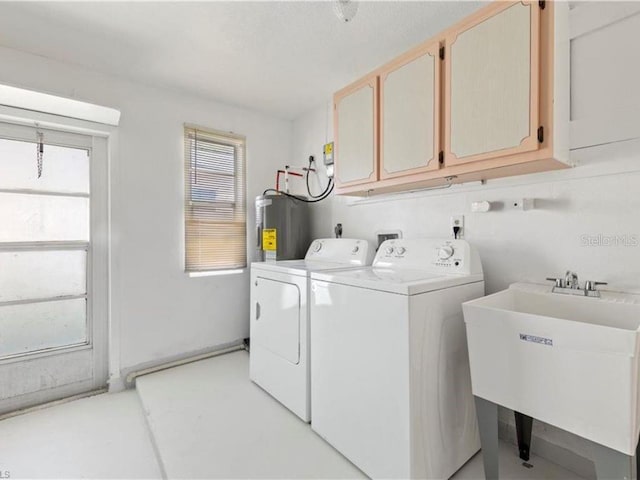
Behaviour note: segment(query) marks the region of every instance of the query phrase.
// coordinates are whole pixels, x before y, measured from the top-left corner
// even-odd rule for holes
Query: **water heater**
[[[310,237],[308,204],[304,201],[281,194],[270,194],[256,197],[256,232],[258,253],[257,257],[259,261],[287,260],[304,258],[306,252],[310,244]]]

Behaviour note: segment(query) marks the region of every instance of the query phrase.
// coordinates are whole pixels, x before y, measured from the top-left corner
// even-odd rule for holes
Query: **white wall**
[[[640,144],[637,140],[573,152],[572,157],[581,164],[575,169],[490,181],[482,187],[479,183],[451,187],[447,190],[358,199],[336,196],[314,211],[314,236],[331,235],[334,223],[342,222],[345,236],[375,240],[375,231],[400,229],[405,237],[451,236],[450,215],[464,214],[464,237],[476,245],[482,255],[488,293],[497,291],[516,281],[544,281],[545,277],[563,274],[566,269],[577,270],[581,279],[607,280],[610,288],[628,291],[640,291],[640,194]],[[584,235],[593,237],[619,235],[635,236],[638,241],[628,246],[587,246]],[[509,209],[507,204],[521,198],[536,198],[536,209],[527,212]],[[500,209],[486,213],[470,213],[470,203],[478,200],[488,200]]]
[[[112,166],[111,179],[113,254],[113,291],[112,316],[120,323],[120,333],[111,346],[111,352],[118,352],[122,370],[233,342],[248,336],[248,274],[217,277],[190,278],[184,273],[183,206],[183,123],[187,122],[221,130],[236,132],[247,136],[248,218],[248,246],[251,254],[255,243],[253,198],[271,183],[276,167],[290,156],[291,122],[276,119],[260,113],[165,90],[139,85],[40,57],[0,47],[0,83],[36,90],[116,108],[122,111],[116,160]]]
[[[343,223],[344,236],[375,240],[375,231],[401,229],[405,238],[451,236],[450,217],[455,214],[465,214],[464,237],[478,248],[483,262],[487,293],[496,292],[517,281],[545,282],[545,277],[563,275],[568,268],[578,272],[581,281],[589,279],[609,282],[609,289],[640,292],[640,140],[634,140],[572,151],[572,159],[579,164],[574,169],[489,181],[485,186],[478,183],[454,186],[447,190],[411,193],[360,200],[350,197],[335,197],[314,207],[314,237],[331,236],[333,224]],[[595,31],[597,43],[584,36],[572,42],[572,89],[572,120],[586,121],[592,129],[599,121],[598,108],[607,108],[610,119],[612,105],[633,112],[632,119],[636,124],[640,121],[640,102],[636,93],[623,90],[640,83],[640,67],[634,59],[640,58],[640,31],[636,26],[640,20],[640,14],[611,26],[612,39],[625,38],[628,53],[620,57],[609,55],[605,72],[595,60],[615,46],[607,45],[606,29]],[[331,105],[329,101],[294,121],[292,154],[301,157],[313,154],[321,158],[321,145],[333,137]],[[537,421],[534,435],[585,457],[590,457],[589,445],[578,438]],[[597,243],[599,236],[626,236],[630,245],[589,246],[587,236]],[[478,199],[502,204],[501,209],[482,214],[470,212],[470,203]],[[506,205],[520,198],[536,198],[537,208],[530,211],[509,210]],[[513,423],[510,413],[503,410],[501,419]]]
[[[314,155],[317,173],[310,175],[309,182],[312,195],[318,195],[323,192],[328,184],[328,179],[325,173],[322,150],[323,145],[333,138],[332,123],[330,119],[331,106],[330,102],[326,108],[317,108],[298,118],[293,123],[293,129],[292,162],[297,164],[308,159],[310,155]],[[333,236],[332,215],[332,201],[328,199],[323,201],[312,204],[311,208],[313,213],[311,226],[312,230],[311,237],[316,238],[327,236]],[[298,187],[294,192],[304,194],[306,189]]]

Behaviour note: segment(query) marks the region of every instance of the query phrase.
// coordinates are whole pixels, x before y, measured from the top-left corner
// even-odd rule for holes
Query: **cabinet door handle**
[[[256,302],[256,320],[259,320],[261,312],[261,307],[259,303],[260,302]]]

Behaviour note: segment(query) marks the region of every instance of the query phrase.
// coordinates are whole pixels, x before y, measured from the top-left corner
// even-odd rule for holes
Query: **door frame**
[[[118,141],[117,127],[50,114],[0,105],[0,121],[2,125],[2,136],[12,137],[26,131],[33,132],[33,128],[37,127],[45,132],[45,143],[90,149],[90,241],[87,253],[87,313],[89,344],[36,353],[28,356],[28,360],[46,359],[62,352],[81,352],[88,349],[93,349],[93,375],[90,382],[79,382],[77,389],[73,384],[59,388],[62,395],[69,396],[98,389],[123,390],[124,385],[120,377],[119,315],[114,315],[113,306],[114,289],[112,282],[117,266],[113,260],[113,246],[111,242],[111,214],[112,208],[111,187],[112,179],[117,172],[115,158]],[[49,401],[46,394],[35,393],[22,395],[29,404],[15,406],[21,408]],[[24,356],[0,360],[0,365],[23,360]]]

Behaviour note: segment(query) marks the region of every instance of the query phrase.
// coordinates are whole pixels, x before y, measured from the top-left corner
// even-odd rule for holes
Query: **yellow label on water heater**
[[[277,251],[277,229],[264,229],[262,233],[262,243],[264,251]]]

